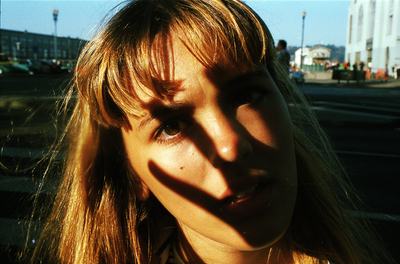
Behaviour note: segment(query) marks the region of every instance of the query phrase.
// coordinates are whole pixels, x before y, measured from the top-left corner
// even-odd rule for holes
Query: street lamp
[[[304,10],[302,13],[302,32],[301,47],[301,51],[300,66],[300,71],[302,71],[303,57],[303,48],[304,32],[304,24],[306,13]]]
[[[53,8],[52,11],[53,16],[55,25],[54,43],[54,58],[56,62],[57,60],[57,20],[58,14],[59,12],[57,8]]]

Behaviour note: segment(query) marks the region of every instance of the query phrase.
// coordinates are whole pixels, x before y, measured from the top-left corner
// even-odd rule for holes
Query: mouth
[[[224,203],[227,204],[234,204],[239,203],[251,198],[251,196],[260,188],[257,188],[261,185],[258,183],[246,189],[228,197],[224,199]]]
[[[260,182],[254,184],[239,192],[233,194],[229,196],[223,200],[222,209],[221,211],[228,215],[236,217],[247,217],[261,213],[259,212],[264,212],[268,209],[270,205],[271,195],[273,187],[273,184],[266,182]]]

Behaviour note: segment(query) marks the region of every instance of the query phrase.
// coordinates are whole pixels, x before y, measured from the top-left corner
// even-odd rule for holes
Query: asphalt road
[[[354,181],[362,185],[366,185],[363,181],[370,181],[371,185],[365,193],[373,211],[400,215],[400,195],[397,190],[400,185],[400,88],[366,88],[358,87],[354,88],[340,87],[322,87],[309,85],[301,88],[303,92],[310,100],[320,122],[332,140],[335,150],[342,159]],[[390,197],[389,202],[383,203],[377,202],[381,199],[387,201],[386,197]],[[377,192],[383,195],[370,195]]]
[[[307,84],[299,88],[310,101],[322,126],[332,140],[335,150],[343,162],[357,191],[366,204],[366,213],[376,227],[393,256],[400,262],[400,240],[400,119],[400,87],[383,88],[378,85],[373,88],[361,85],[357,86],[328,84],[323,85]],[[23,167],[31,165],[45,153],[45,147],[55,140],[59,132],[54,128],[55,105],[62,101],[64,92],[70,79],[69,75],[57,76],[42,76],[9,75],[0,77],[0,121],[1,151],[0,162],[9,167]],[[22,243],[21,236],[23,224],[20,220],[28,214],[31,204],[29,196],[35,191],[42,167],[20,173],[13,170],[0,170],[0,260],[6,259],[8,254],[13,254]],[[56,183],[50,181],[41,195],[43,199],[54,193]],[[32,234],[28,244],[33,246],[38,234]],[[11,241],[12,247],[6,246]]]
[[[317,85],[309,84],[299,88],[310,101],[321,124],[331,139],[336,152],[342,161],[359,196],[365,204],[365,212],[379,233],[388,249],[396,260],[400,263],[400,209],[400,86],[383,88],[376,85],[372,88],[367,86],[343,85],[328,84],[324,85]]]

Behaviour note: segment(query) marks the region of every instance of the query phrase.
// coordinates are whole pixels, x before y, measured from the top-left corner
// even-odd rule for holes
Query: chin
[[[255,251],[269,248],[279,242],[282,237],[283,237],[284,233],[280,234],[274,234],[268,233],[270,234],[265,234],[265,236],[261,236],[257,235],[256,237],[246,237],[246,238],[237,249],[243,251]]]
[[[219,242],[228,246],[233,249],[240,251],[255,251],[260,250],[267,249],[279,242],[286,232],[287,228],[289,224],[283,226],[277,227],[273,225],[268,225],[268,223],[264,221],[264,228],[262,229],[258,228],[251,231],[244,231],[230,230],[232,231],[225,234],[232,234],[225,237],[225,241],[219,241]]]

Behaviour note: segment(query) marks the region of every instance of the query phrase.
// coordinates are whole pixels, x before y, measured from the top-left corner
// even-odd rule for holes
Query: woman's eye
[[[237,106],[249,104],[252,104],[259,101],[263,98],[264,94],[260,91],[256,90],[244,90],[235,94],[234,99],[234,104]]]
[[[155,139],[160,142],[163,143],[169,143],[170,141],[178,139],[184,129],[188,126],[188,122],[187,122],[180,120],[171,120],[160,126],[157,130],[155,135]]]
[[[174,136],[179,133],[180,133],[181,129],[181,125],[179,121],[175,120],[166,124],[163,129],[163,132],[170,136]]]

